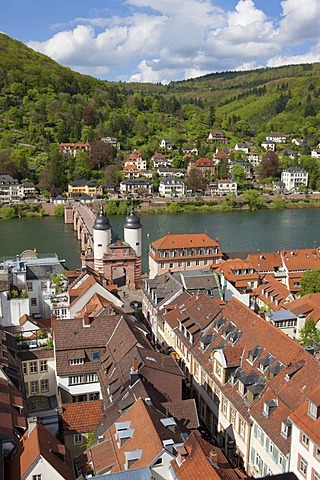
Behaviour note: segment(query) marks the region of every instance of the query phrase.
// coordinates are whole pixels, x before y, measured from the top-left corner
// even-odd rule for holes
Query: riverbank
[[[167,198],[135,199],[133,200],[136,211],[140,213],[161,214],[190,213],[188,212],[219,212],[265,210],[275,210],[309,208],[320,208],[320,194],[295,194],[290,196],[282,195],[260,195],[250,200],[245,195],[225,197],[207,197]],[[21,204],[0,205],[0,219],[10,219],[24,217],[33,217],[52,216],[63,217],[64,213],[64,204],[56,205],[52,203],[21,203]],[[130,209],[131,200],[120,199],[118,200],[109,200],[105,201],[105,211],[107,215],[127,215]],[[104,200],[96,200],[89,205],[97,213],[101,204]]]

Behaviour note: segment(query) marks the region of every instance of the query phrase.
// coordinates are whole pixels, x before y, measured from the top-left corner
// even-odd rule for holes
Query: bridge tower
[[[135,213],[133,205],[132,205],[129,213],[125,220],[124,227],[124,242],[128,243],[135,252],[136,254],[136,259],[134,267],[134,280],[135,288],[139,288],[141,283],[142,269],[142,225],[139,217]]]
[[[103,260],[103,256],[107,251],[108,247],[111,242],[112,236],[112,232],[108,217],[105,215],[103,207],[101,205],[99,213],[95,220],[93,227],[94,260],[94,269],[102,273],[104,271]]]
[[[128,243],[133,249],[136,253],[137,257],[141,257],[142,253],[142,225],[139,218],[135,213],[133,205],[131,207],[130,212],[125,220],[124,227],[124,241]]]

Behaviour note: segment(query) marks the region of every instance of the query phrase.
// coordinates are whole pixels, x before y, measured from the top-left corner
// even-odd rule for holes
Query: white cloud
[[[319,4],[319,0],[283,0],[281,4],[283,11],[283,18],[280,23],[278,31],[278,41],[283,42],[298,44],[306,39],[319,38],[320,27]]]
[[[307,53],[299,55],[278,55],[269,59],[267,63],[267,67],[276,67],[284,65],[297,64],[320,62],[320,42],[315,46]]]
[[[312,58],[319,61],[316,50],[303,51],[303,46],[306,39],[313,45],[318,39],[320,17],[317,8],[318,0],[282,0],[282,19],[270,18],[260,9],[256,7],[254,0],[239,0],[234,9],[225,11],[215,6],[213,0],[125,0],[125,15],[88,18],[77,18],[79,24],[58,33],[45,42],[30,42],[29,46],[53,58],[63,64],[82,72],[102,77],[107,74],[113,79],[123,79],[135,81],[167,82],[173,80],[198,76],[215,71],[253,68],[274,63],[292,61],[299,64],[299,59]],[[295,44],[300,47],[299,56],[291,46]]]

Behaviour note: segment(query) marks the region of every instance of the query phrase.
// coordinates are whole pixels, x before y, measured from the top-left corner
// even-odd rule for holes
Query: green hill
[[[104,136],[114,136],[119,138],[123,149],[144,147],[148,153],[157,150],[160,138],[170,138],[175,146],[197,142],[202,145],[205,153],[205,140],[211,128],[222,128],[232,142],[248,140],[257,141],[270,131],[275,130],[298,137],[305,137],[311,147],[318,140],[320,117],[320,63],[269,68],[243,72],[227,72],[212,74],[186,81],[173,82],[168,85],[113,82],[103,81],[76,73],[3,34],[0,34],[0,149],[15,148],[20,145],[30,145],[37,151],[46,151],[51,143],[96,140]]]

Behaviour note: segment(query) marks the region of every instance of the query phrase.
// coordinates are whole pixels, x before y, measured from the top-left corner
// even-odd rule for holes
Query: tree
[[[278,156],[275,152],[269,151],[262,158],[260,168],[260,178],[266,178],[275,177],[278,175],[279,165],[279,161]]]
[[[206,183],[201,173],[198,169],[194,168],[192,168],[189,174],[188,179],[188,189],[195,191],[202,190],[204,190],[206,186]]]
[[[311,317],[310,317],[306,319],[304,327],[301,328],[299,332],[299,342],[306,346],[311,346],[313,347],[320,343],[320,331],[318,330],[314,321]]]
[[[114,183],[118,184],[121,179],[121,172],[117,165],[108,165],[105,169],[105,182],[108,183]]]
[[[255,210],[259,208],[262,205],[263,201],[258,191],[251,189],[253,190],[248,190],[243,194],[244,202],[249,206],[250,210]]]
[[[236,163],[232,168],[232,175],[233,179],[237,182],[238,189],[239,187],[240,189],[244,187],[246,179],[246,171],[244,167],[240,164]]]
[[[92,166],[97,168],[100,170],[101,168],[110,164],[114,158],[114,150],[112,145],[106,143],[100,140],[91,143],[91,160]]]
[[[301,288],[298,295],[303,296],[312,293],[320,292],[320,268],[314,268],[316,269],[309,270],[305,272],[301,278],[300,282]]]

